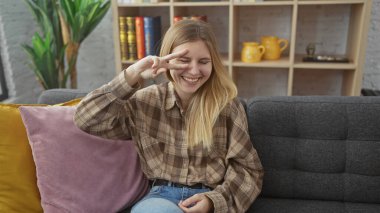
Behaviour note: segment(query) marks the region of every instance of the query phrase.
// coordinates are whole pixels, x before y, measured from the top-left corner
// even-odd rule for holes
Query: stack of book
[[[126,17],[119,17],[120,43],[121,57],[122,61],[127,60],[133,61],[142,58],[149,55],[157,55],[160,48],[161,32],[161,19],[159,16],[155,17],[145,17],[141,16],[133,17],[130,16]]]
[[[192,15],[190,16],[174,16],[174,23],[175,23],[181,20],[188,19],[197,20],[201,20],[207,22],[207,16],[205,15]]]

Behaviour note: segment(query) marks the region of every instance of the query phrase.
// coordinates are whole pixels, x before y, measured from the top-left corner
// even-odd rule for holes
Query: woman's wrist
[[[136,71],[133,65],[130,65],[128,68],[123,71],[125,79],[130,86],[133,87],[141,80],[140,72]]]

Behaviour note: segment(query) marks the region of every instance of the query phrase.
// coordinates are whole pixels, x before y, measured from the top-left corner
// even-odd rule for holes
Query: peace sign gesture
[[[125,75],[129,83],[133,83],[130,85],[134,85],[139,79],[139,78],[146,79],[154,78],[160,74],[169,70],[170,69],[176,69],[180,70],[188,67],[188,64],[183,64],[171,63],[170,61],[174,59],[179,58],[187,54],[188,50],[186,49],[181,51],[172,53],[168,55],[160,57],[156,56],[148,56],[141,59],[134,64],[129,67],[128,68]]]

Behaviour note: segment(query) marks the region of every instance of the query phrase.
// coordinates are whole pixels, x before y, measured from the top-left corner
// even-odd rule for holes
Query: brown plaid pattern
[[[157,178],[188,185],[192,185],[196,183],[202,183],[214,189],[206,194],[214,203],[214,212],[223,213],[245,212],[261,191],[263,173],[263,169],[257,154],[250,141],[245,112],[239,100],[235,99],[222,111],[213,129],[214,144],[211,150],[206,150],[199,146],[189,148],[185,142],[185,115],[176,96],[172,83],[166,83],[139,90],[128,85],[123,74],[119,74],[115,79],[86,96],[78,106],[75,117],[76,124],[83,130],[106,138],[123,139],[131,138],[135,141],[143,171],[149,179]]]

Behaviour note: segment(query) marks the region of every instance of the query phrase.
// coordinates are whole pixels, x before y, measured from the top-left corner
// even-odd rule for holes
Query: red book
[[[141,16],[137,16],[139,17],[135,17],[136,38],[137,52],[137,58],[140,59],[145,57],[145,47],[144,30],[144,18]]]
[[[178,21],[182,20],[182,16],[174,16],[174,23],[178,22]]]

